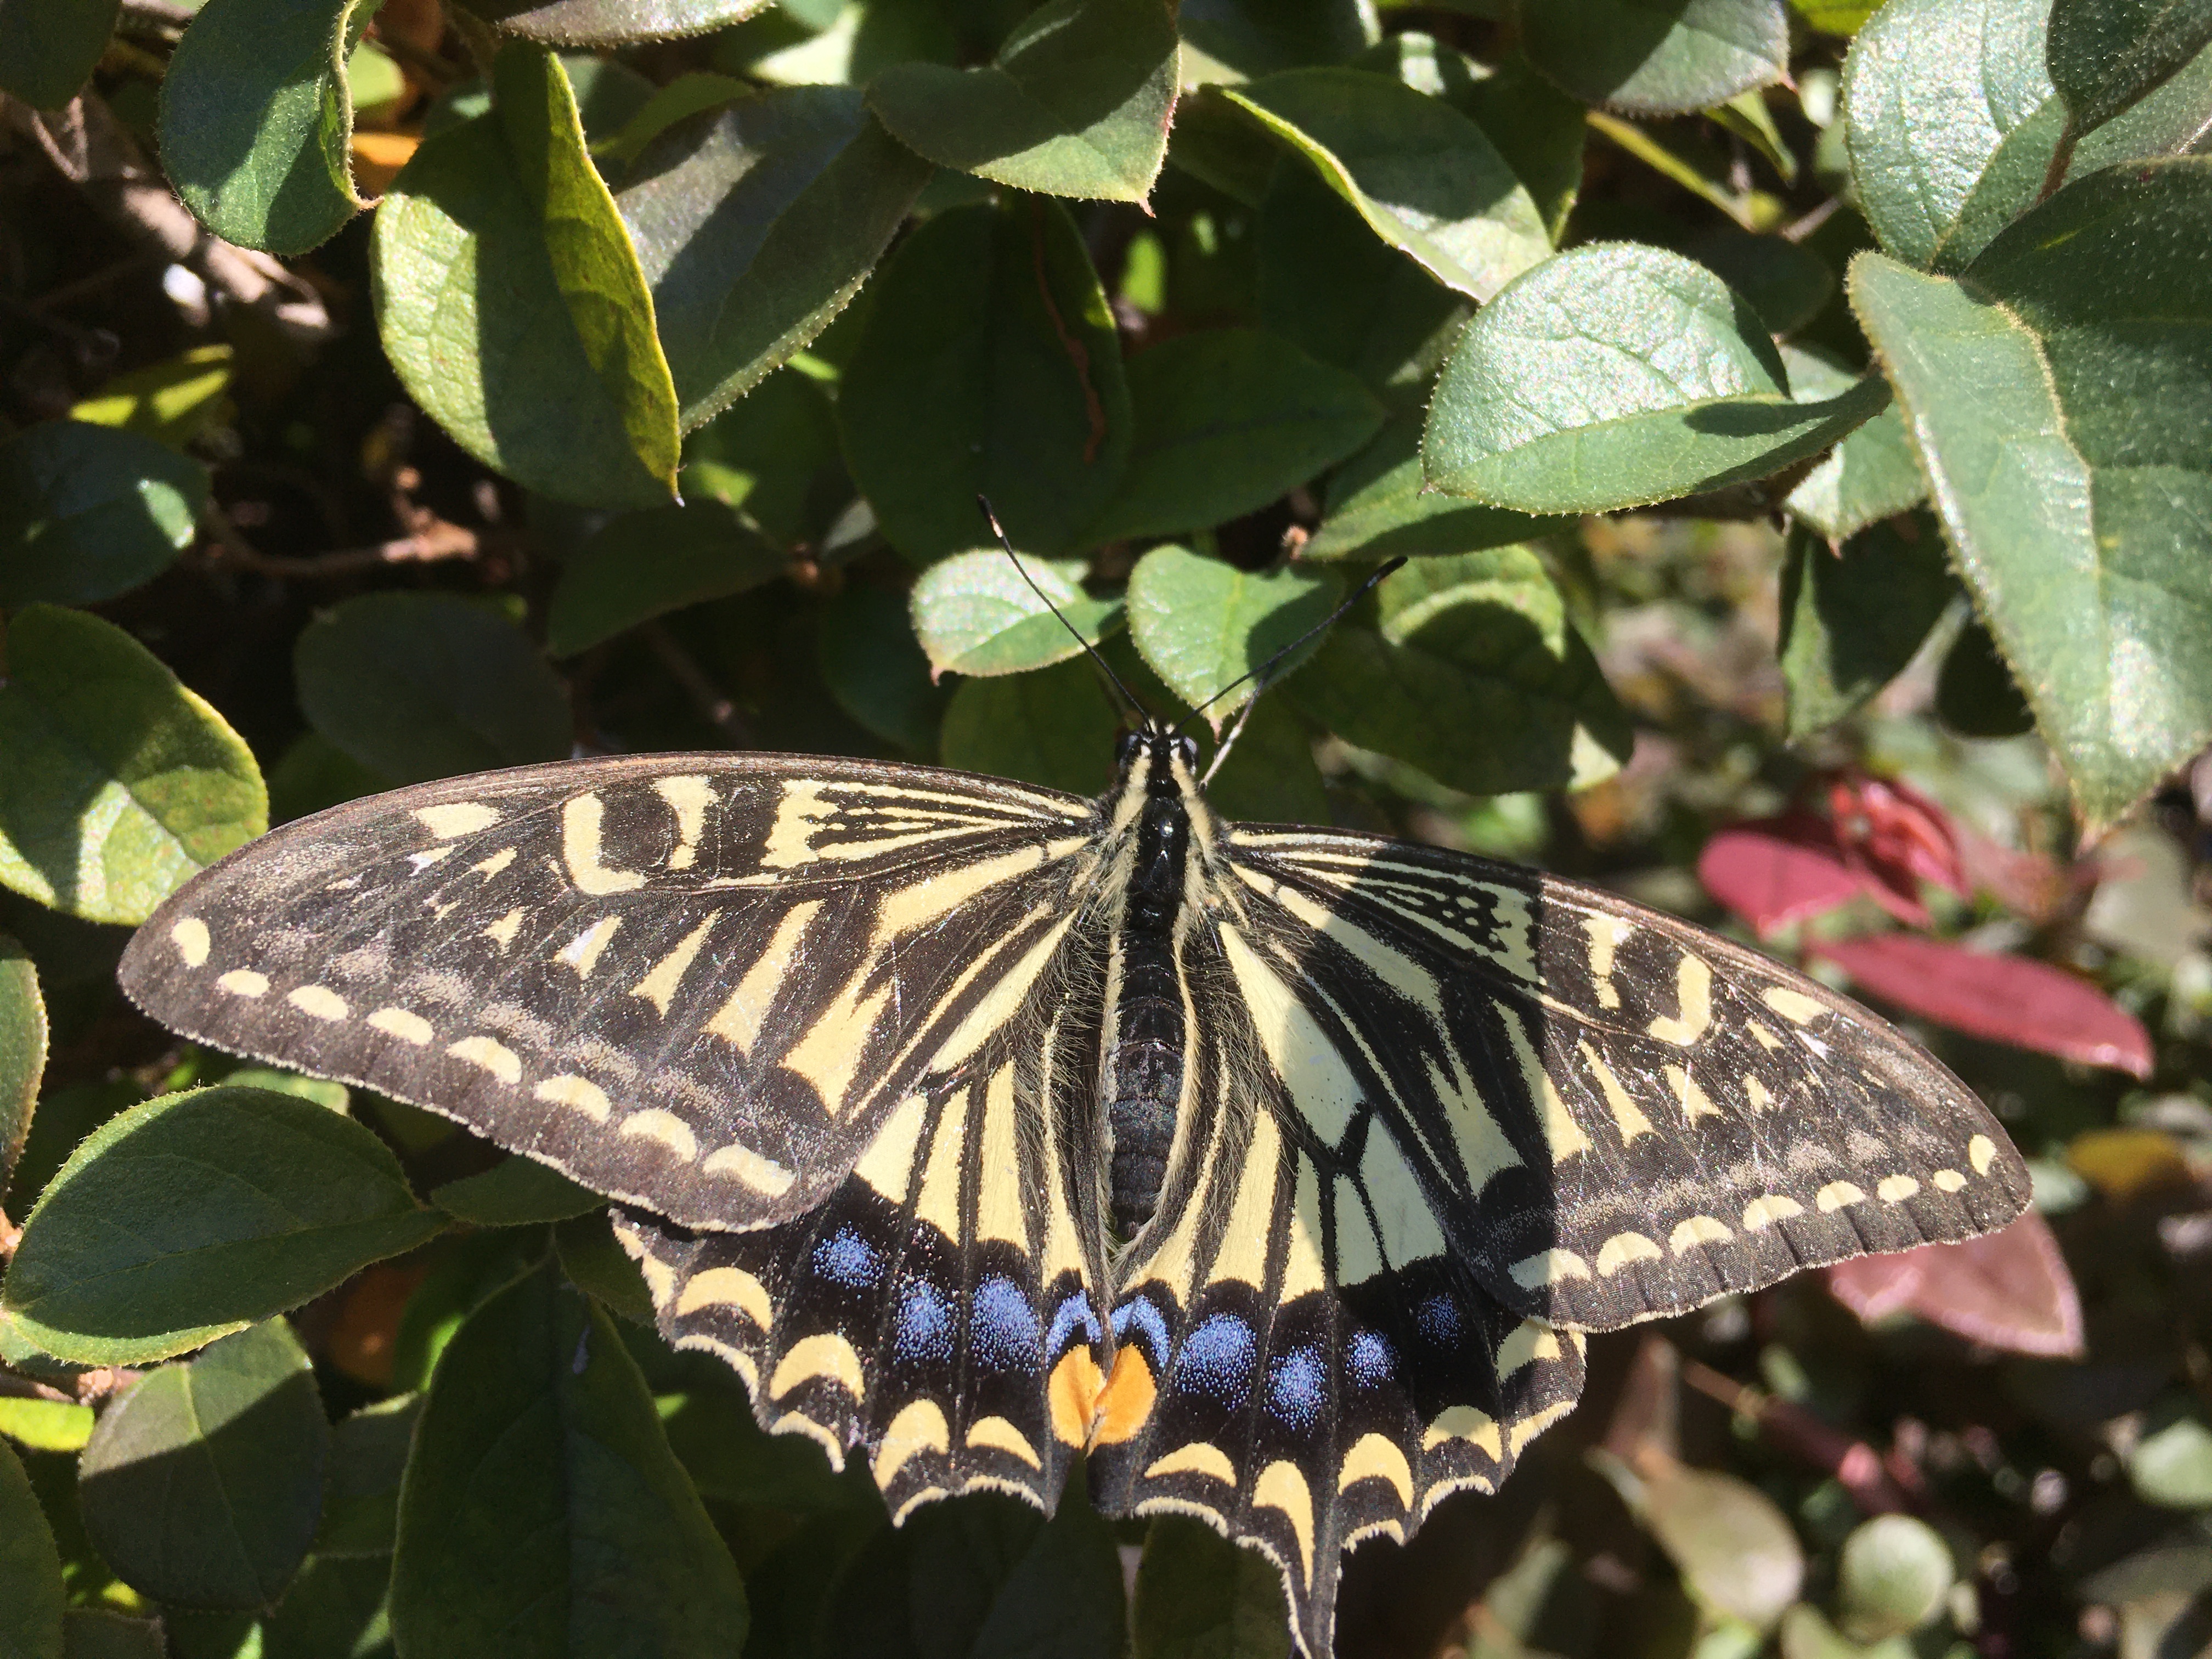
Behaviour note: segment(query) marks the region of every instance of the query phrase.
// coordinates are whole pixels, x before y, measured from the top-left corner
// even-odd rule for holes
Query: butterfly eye
[[[1195,769],[1198,756],[1198,745],[1194,738],[1184,734],[1176,739],[1176,752],[1186,768]]]
[[[1143,741],[1141,733],[1126,731],[1116,738],[1115,760],[1117,768],[1125,769],[1132,764],[1141,749]]]

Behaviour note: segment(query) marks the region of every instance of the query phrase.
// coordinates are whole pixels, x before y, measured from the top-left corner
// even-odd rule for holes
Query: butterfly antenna
[[[993,532],[1022,579],[1089,656],[1141,725],[1150,725],[1152,717],[1120,678],[1100,652],[1066,617],[1026,570],[986,496],[978,494],[976,501]]]
[[[1174,727],[1175,732],[1247,681],[1256,679],[1259,683],[1208,768],[1205,778],[1211,779],[1249,716],[1250,709],[1270,683],[1274,668],[1316,636],[1328,629],[1377,584],[1407,562],[1404,556],[1396,557],[1382,565],[1324,618],[1274,653],[1259,666],[1234,679],[1194,708]]]

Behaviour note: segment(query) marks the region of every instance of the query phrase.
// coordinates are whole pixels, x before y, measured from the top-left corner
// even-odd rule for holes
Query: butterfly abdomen
[[[1153,1213],[1165,1175],[1182,1087],[1185,1042],[1183,1002],[1175,963],[1175,921],[1182,900],[1188,841],[1188,815],[1179,799],[1155,797],[1146,802],[1139,824],[1132,876],[1115,945],[1119,963],[1103,1094],[1111,1146],[1109,1193],[1113,1223],[1121,1237],[1131,1237]]]

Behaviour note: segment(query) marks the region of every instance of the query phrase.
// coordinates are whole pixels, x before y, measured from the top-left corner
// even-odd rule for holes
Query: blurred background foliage
[[[2212,12],[1994,0],[1572,2],[1147,1],[842,0],[362,6],[8,0],[0,43],[0,1176],[16,1224],[46,1188],[100,1216],[139,1192],[98,1132],[134,1108],[190,1158],[246,1157],[281,1128],[383,1203],[373,1245],[233,1240],[251,1318],[171,1316],[103,1357],[0,1311],[0,1654],[369,1655],[489,1591],[459,1531],[392,1565],[407,1524],[433,1538],[434,1486],[542,1395],[622,1446],[654,1492],[693,1492],[639,1547],[694,1566],[651,1631],[654,1652],[1279,1655],[1287,1650],[1273,1571],[1186,1522],[1108,1526],[1073,1503],[1053,1522],[988,1497],[929,1506],[895,1534],[866,1475],[757,1431],[733,1375],[664,1347],[592,1200],[410,1108],[186,1048],[130,1011],[111,978],[128,927],[189,873],[264,828],[392,785],[574,753],[751,747],[934,762],[1093,792],[1105,784],[1117,715],[1070,640],[986,539],[973,495],[990,494],[1043,591],[1156,709],[1179,713],[1299,635],[1385,556],[1413,557],[1259,704],[1215,794],[1233,817],[1347,824],[1537,864],[1739,934],[1878,1001],[1977,1087],[2035,1165],[2037,1213],[1996,1241],[1850,1265],[1591,1346],[1589,1395],[1498,1497],[1451,1499],[1407,1547],[1372,1541],[1349,1562],[1338,1644],[1346,1655],[2189,1656],[2212,1649],[2212,586],[2205,579],[2207,175],[2188,156],[2212,123]],[[2072,474],[1996,468],[2045,399],[2102,507],[2101,542],[2041,511]],[[2057,366],[2046,386],[1944,307],[1996,299]],[[576,1351],[574,1377],[499,1369],[551,1332]],[[614,1652],[580,1623],[541,1650]]]

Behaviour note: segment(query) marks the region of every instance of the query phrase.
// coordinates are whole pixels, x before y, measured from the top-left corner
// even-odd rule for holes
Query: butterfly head
[[[1133,782],[1140,782],[1146,796],[1165,797],[1183,794],[1194,790],[1199,749],[1195,738],[1168,730],[1148,720],[1141,728],[1122,733],[1116,743],[1117,793],[1126,792]]]

